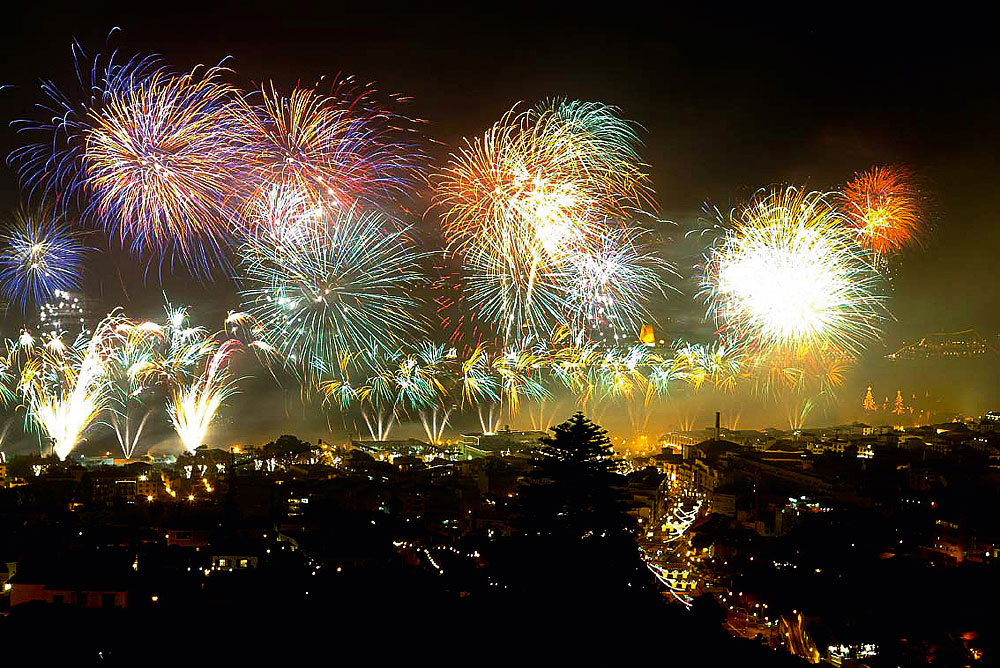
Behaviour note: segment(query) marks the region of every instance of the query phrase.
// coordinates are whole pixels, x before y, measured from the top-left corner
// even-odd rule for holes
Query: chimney
[[[721,419],[720,412],[716,410],[715,417],[715,439],[720,441],[721,423]]]

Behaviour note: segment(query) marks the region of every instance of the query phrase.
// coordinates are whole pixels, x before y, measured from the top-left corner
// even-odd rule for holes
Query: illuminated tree
[[[894,403],[893,413],[899,415],[903,414],[906,410],[904,404],[903,399],[901,395],[901,391],[897,389],[897,394]]]
[[[874,400],[871,386],[868,386],[866,394],[864,398],[863,405],[864,410],[868,412],[873,412],[877,410],[876,404]]]

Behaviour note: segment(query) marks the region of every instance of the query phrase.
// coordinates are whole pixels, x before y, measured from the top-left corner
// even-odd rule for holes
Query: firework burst
[[[630,222],[651,193],[636,156],[634,134],[613,108],[594,103],[556,101],[525,112],[510,111],[481,137],[466,143],[436,180],[436,203],[442,210],[442,229],[452,251],[461,258],[467,275],[467,301],[505,342],[527,335],[542,336],[557,325],[579,326],[588,320],[589,309],[599,309],[608,303],[605,293],[594,294],[595,286],[604,285],[613,259],[624,261],[630,249],[616,256],[607,243],[613,238],[625,246],[636,238],[606,236]],[[623,311],[637,310],[641,292],[625,294],[616,306]],[[638,251],[630,259],[645,258]]]
[[[306,198],[309,208],[323,203],[346,210],[359,201],[369,204],[381,204],[409,194],[425,160],[414,140],[413,122],[387,109],[377,101],[374,88],[358,86],[349,78],[336,84],[329,95],[311,89],[295,88],[287,98],[272,86],[263,88],[257,96],[244,98],[245,116],[250,119],[250,163],[255,189],[247,200],[252,208],[263,198],[267,199],[273,187],[290,190]]]
[[[653,203],[653,191],[639,153],[641,142],[633,124],[620,117],[621,110],[616,107],[597,102],[555,98],[536,105],[535,112],[541,119],[551,114],[550,122],[562,128],[567,134],[570,150],[586,163],[586,169],[597,184],[604,184],[603,204],[605,215],[617,218],[629,218],[628,214]]]
[[[315,380],[337,365],[338,360],[358,354],[367,359],[394,352],[405,337],[421,330],[414,291],[423,281],[418,265],[423,255],[413,249],[407,228],[397,228],[379,213],[325,209],[322,222],[311,226],[301,243],[278,245],[256,238],[244,245],[240,267],[245,311],[262,327],[257,338],[308,380]]]
[[[57,291],[74,290],[80,288],[82,264],[87,249],[80,240],[79,235],[61,220],[44,211],[31,214],[19,212],[0,234],[0,296],[20,304],[23,310],[28,304],[38,305],[52,298]]]
[[[869,259],[824,194],[791,188],[762,191],[746,206],[733,212],[728,231],[708,252],[702,271],[702,293],[726,340],[753,352],[838,350],[849,356],[857,355],[865,343],[880,336],[878,323],[885,316],[879,276],[873,272]]]
[[[227,70],[211,68],[178,75],[159,70],[147,77],[111,91],[101,110],[90,113],[91,129],[87,132],[84,159],[86,166],[85,186],[91,199],[87,211],[138,253],[154,251],[172,259],[177,256],[194,274],[210,275],[216,263],[224,263],[229,213],[227,200],[241,179],[238,172],[245,161],[240,158],[247,145],[247,124],[237,92],[221,79]]]
[[[611,331],[617,339],[619,333],[636,334],[636,323],[651,322],[652,317],[645,305],[656,295],[664,296],[665,274],[676,274],[671,266],[652,252],[650,243],[646,240],[651,234],[639,228],[619,228],[606,231],[596,240],[591,253],[582,255],[573,262],[572,283],[569,292],[570,311],[573,315],[572,331]]]
[[[861,244],[880,257],[918,242],[923,233],[923,223],[919,195],[912,182],[912,176],[908,169],[896,166],[874,167],[868,172],[859,174],[845,187],[841,197],[846,216],[854,229]]]
[[[170,421],[187,451],[192,452],[203,444],[208,430],[223,402],[236,391],[236,380],[231,375],[229,368],[232,353],[240,347],[240,342],[230,338],[221,342],[210,336],[201,347],[205,354],[205,363],[201,371],[188,382],[171,384],[167,410]]]
[[[160,69],[158,58],[150,56],[138,56],[123,63],[116,62],[116,52],[104,58],[99,54],[92,59],[86,56],[79,44],[73,42],[72,47],[75,75],[79,87],[75,95],[66,93],[51,81],[43,81],[40,88],[45,101],[36,104],[42,118],[36,120],[24,119],[12,123],[29,141],[8,156],[8,162],[16,166],[21,183],[30,197],[56,203],[62,211],[72,203],[82,201],[87,168],[85,157],[88,136],[93,127],[94,114],[99,114],[114,96],[147,79]]]
[[[32,424],[47,435],[57,456],[64,460],[73,449],[83,434],[106,406],[107,361],[118,340],[118,325],[123,317],[113,313],[96,326],[93,335],[88,338],[82,336],[69,345],[56,336],[32,347],[21,371],[18,387],[26,402],[28,418]]]

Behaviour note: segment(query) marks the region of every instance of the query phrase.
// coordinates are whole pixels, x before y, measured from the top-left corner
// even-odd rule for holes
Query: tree
[[[897,394],[894,402],[894,406],[893,413],[899,415],[905,413],[905,408],[902,396],[901,395],[901,391],[897,389]]]
[[[627,512],[631,507],[630,499],[623,489],[624,478],[618,474],[618,463],[613,457],[612,447],[606,431],[586,418],[580,411],[568,420],[550,430],[555,434],[541,439],[542,447],[533,461],[535,468],[530,477],[534,483],[526,489],[526,501],[531,507],[527,517],[537,532],[581,538],[597,533],[632,532],[636,529],[635,521]]]
[[[605,431],[578,412],[564,423],[552,428],[553,436],[544,438],[528,482],[518,492],[522,531],[512,538],[501,575],[506,585],[520,595],[557,605],[562,612],[582,613],[593,606],[602,607],[609,603],[653,599],[655,590],[652,577],[641,558],[635,538],[638,528],[636,521],[628,512],[632,504]]]
[[[873,412],[877,410],[877,406],[874,399],[871,386],[868,386],[866,394],[864,398],[863,405],[864,410],[868,412]]]

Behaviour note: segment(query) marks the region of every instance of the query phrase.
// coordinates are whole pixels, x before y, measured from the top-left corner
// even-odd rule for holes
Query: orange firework
[[[467,298],[481,320],[490,322],[505,339],[522,332],[542,333],[555,325],[587,320],[586,315],[602,308],[609,296],[592,288],[605,286],[609,271],[621,278],[620,266],[630,269],[644,257],[640,251],[627,256],[637,246],[622,233],[652,196],[652,190],[637,153],[638,141],[630,123],[620,118],[617,109],[600,103],[554,100],[522,112],[512,109],[480,137],[466,142],[434,180],[436,204],[442,209],[442,230],[451,250],[461,257],[468,277]],[[639,297],[629,293],[613,303],[633,308]],[[621,249],[626,253],[609,261],[607,251]]]
[[[859,175],[844,188],[843,197],[846,214],[856,231],[862,245],[881,256],[918,242],[922,231],[922,214],[919,202],[919,194],[912,183],[912,176],[907,168],[895,166],[876,167]]]

